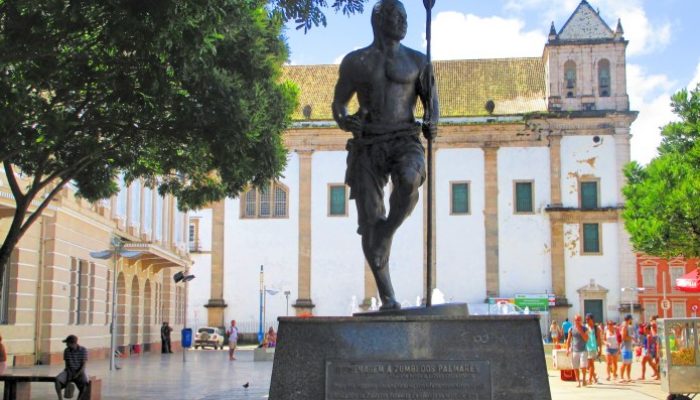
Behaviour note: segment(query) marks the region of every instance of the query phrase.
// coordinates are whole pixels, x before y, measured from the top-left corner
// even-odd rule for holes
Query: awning
[[[700,267],[694,271],[692,271],[685,275],[681,277],[676,279],[676,285],[677,289],[687,292],[700,292]]]
[[[167,250],[161,247],[148,242],[124,242],[124,250],[141,252],[141,255],[133,260],[140,260],[145,267],[152,267],[156,273],[163,268],[176,267],[189,267],[191,262],[186,256],[180,255]]]

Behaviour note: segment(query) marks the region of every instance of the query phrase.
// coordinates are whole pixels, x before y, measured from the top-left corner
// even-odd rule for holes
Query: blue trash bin
[[[192,329],[190,328],[186,328],[182,329],[182,345],[184,348],[188,348],[192,346]]]

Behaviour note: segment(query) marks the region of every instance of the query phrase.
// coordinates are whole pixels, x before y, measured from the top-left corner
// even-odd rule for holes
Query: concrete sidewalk
[[[252,348],[243,348],[236,352],[237,360],[229,362],[227,350],[192,350],[187,352],[184,364],[182,353],[166,354],[150,354],[118,360],[119,370],[109,371],[109,360],[89,361],[87,373],[101,377],[103,400],[127,399],[162,400],[216,400],[267,399],[273,362],[254,362]],[[558,371],[549,371],[552,400],[634,400],[665,399],[667,395],[661,392],[659,381],[646,380],[625,384],[605,382],[604,363],[596,363],[601,383],[583,388],[576,388],[576,382],[562,382]],[[34,383],[32,387],[32,399],[56,399],[53,387],[47,383]],[[49,374],[58,374],[63,367],[59,365],[31,367]],[[640,376],[640,364],[633,363],[632,379]],[[11,372],[14,368],[8,368],[7,373]]]

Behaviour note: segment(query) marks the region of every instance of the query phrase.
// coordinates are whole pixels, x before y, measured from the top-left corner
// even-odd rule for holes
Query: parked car
[[[195,335],[194,348],[196,349],[200,347],[204,348],[208,346],[217,349],[223,349],[224,345],[224,333],[222,329],[215,327],[203,327],[198,329]]]

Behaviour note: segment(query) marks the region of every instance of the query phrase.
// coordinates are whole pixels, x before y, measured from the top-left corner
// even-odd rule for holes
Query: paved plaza
[[[253,362],[253,349],[244,347],[237,352],[237,360],[230,362],[226,350],[193,350],[188,352],[184,364],[182,352],[167,355],[149,354],[118,360],[119,370],[109,371],[109,360],[96,360],[88,363],[88,373],[102,378],[102,398],[106,400],[124,399],[216,400],[267,399],[273,362]],[[630,384],[609,383],[601,379],[601,383],[583,388],[576,388],[576,382],[561,382],[558,371],[549,371],[552,400],[634,400],[665,399],[667,394],[662,393],[658,381],[636,381]],[[53,387],[47,383],[34,383],[32,387],[32,399],[56,399]],[[59,365],[31,367],[55,375],[63,368]],[[640,375],[640,363],[634,363],[632,373],[633,379]],[[604,363],[596,365],[599,371],[604,371]]]

